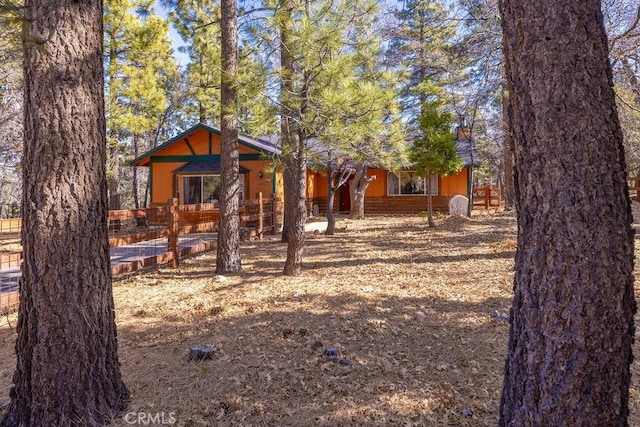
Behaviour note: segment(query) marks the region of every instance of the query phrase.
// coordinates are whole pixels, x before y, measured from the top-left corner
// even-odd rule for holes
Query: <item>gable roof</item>
[[[198,123],[185,131],[147,152],[128,162],[128,165],[134,166],[140,163],[146,159],[176,143],[183,140],[190,135],[200,130],[203,130],[209,133],[215,134],[221,136],[221,129],[201,123]],[[279,147],[270,141],[260,139],[256,139],[242,134],[238,134],[238,143],[244,145],[257,151],[269,155],[280,155],[281,151]]]

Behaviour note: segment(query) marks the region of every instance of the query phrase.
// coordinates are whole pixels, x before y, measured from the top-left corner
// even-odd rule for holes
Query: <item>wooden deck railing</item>
[[[195,244],[180,248],[180,236],[191,235],[197,233],[216,233],[218,228],[219,209],[217,204],[178,205],[177,199],[169,199],[167,205],[148,209],[118,210],[109,211],[108,221],[109,225],[109,243],[111,248],[130,246],[138,243],[155,241],[166,238],[166,251],[148,256],[137,257],[137,259],[112,265],[112,272],[114,276],[146,269],[156,268],[160,265],[178,266],[182,257],[212,249],[217,245],[214,237]],[[254,200],[246,200],[242,202],[239,214],[241,237],[245,239],[253,237],[262,238],[264,233],[277,233],[282,225],[283,209],[281,201],[275,197],[263,198],[259,192]],[[4,250],[0,254],[0,310],[1,311],[16,303],[18,291],[5,283],[2,270],[12,270],[12,276],[22,262],[20,253],[8,253]],[[19,246],[20,232],[20,219],[0,220],[0,243],[12,238],[13,246]]]
[[[495,208],[496,209],[500,207],[501,201],[501,193],[499,188],[495,188],[487,186],[482,187],[474,187],[472,195],[473,199],[473,207],[476,208],[491,209]]]

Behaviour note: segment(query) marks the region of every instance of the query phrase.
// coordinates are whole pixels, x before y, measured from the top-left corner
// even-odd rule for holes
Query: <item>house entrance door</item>
[[[339,207],[339,211],[344,212],[349,212],[351,207],[350,202],[350,195],[349,186],[351,179],[349,181],[340,187]]]

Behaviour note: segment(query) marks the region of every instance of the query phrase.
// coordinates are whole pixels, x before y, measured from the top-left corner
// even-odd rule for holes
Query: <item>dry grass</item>
[[[178,425],[193,426],[397,426],[496,426],[509,324],[491,317],[492,312],[508,313],[512,291],[512,273],[516,234],[515,218],[505,213],[443,220],[436,229],[427,229],[425,219],[417,217],[376,217],[364,222],[341,221],[336,236],[312,236],[306,244],[304,276],[295,278],[281,276],[286,247],[275,239],[242,244],[244,275],[224,277],[214,275],[212,253],[188,260],[177,270],[166,269],[114,283],[120,354],[124,377],[133,397],[128,411],[172,414]],[[0,402],[6,402],[14,365],[12,333],[6,323],[0,330]],[[213,360],[191,363],[186,360],[190,346],[207,344],[216,350]],[[631,425],[640,425],[640,385],[633,384]],[[336,347],[346,364],[327,362],[322,350],[328,346]],[[472,410],[473,417],[462,416],[464,410]],[[121,418],[114,425],[128,425]],[[636,361],[634,380],[640,371]]]

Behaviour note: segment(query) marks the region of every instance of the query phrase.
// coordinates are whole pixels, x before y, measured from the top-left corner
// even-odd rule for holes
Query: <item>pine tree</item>
[[[445,86],[450,79],[450,68],[448,63],[455,50],[452,43],[456,33],[456,26],[454,22],[448,19],[448,12],[441,0],[408,0],[402,2],[402,7],[394,12],[395,18],[387,30],[390,40],[387,56],[390,63],[406,71],[406,77],[402,82],[402,98],[404,114],[415,119],[421,115],[421,109],[429,100],[430,95],[443,95]]]
[[[156,138],[158,127],[164,124],[163,119],[168,108],[167,97],[171,82],[178,79],[177,67],[174,60],[168,33],[168,24],[149,9],[150,5],[147,0],[109,0],[105,5],[105,45],[107,50],[106,63],[107,122],[109,163],[108,173],[109,181],[110,207],[117,210],[121,204],[120,198],[123,176],[120,165],[124,157],[134,157],[150,148]],[[136,208],[140,207],[140,201],[137,169],[133,169],[131,178],[133,203]]]
[[[332,208],[335,194],[340,187],[350,181],[351,205],[351,219],[364,219],[364,197],[367,187],[376,177],[367,175],[367,166],[374,164],[379,167],[396,168],[402,163],[405,141],[394,82],[395,74],[380,70],[380,63],[374,59],[378,49],[374,49],[365,56],[370,63],[368,67],[362,63],[362,52],[353,56],[342,55],[344,66],[340,68],[340,78],[333,79],[333,84],[323,92],[323,106],[325,122],[318,135],[326,159],[329,187],[326,213],[328,220],[327,234],[333,234],[335,223]],[[365,33],[364,37],[373,42],[374,47],[379,47],[374,37]]]
[[[518,220],[518,245],[515,262],[514,295],[499,426],[564,425],[628,426],[630,373],[634,335],[634,233],[626,178],[623,137],[617,113],[606,37],[599,2],[577,2],[569,0],[505,0],[500,2],[506,63],[506,75],[512,91],[509,123],[515,146],[515,191]]]
[[[436,101],[432,101],[425,104],[422,108],[423,113],[420,118],[420,127],[421,137],[415,140],[410,152],[410,159],[414,164],[418,176],[427,179],[428,203],[428,223],[430,228],[435,226],[432,211],[432,197],[431,184],[435,174],[443,176],[457,173],[462,169],[463,163],[456,151],[455,135],[451,132],[452,116],[449,112],[439,112],[437,108],[440,103]]]
[[[104,425],[125,408],[130,395],[122,380],[118,358],[107,227],[106,154],[103,78],[102,1],[66,2],[43,2],[28,0],[25,5],[24,46],[24,65],[25,105],[22,216],[23,273],[21,278],[16,347],[17,362],[10,404],[0,424],[4,426],[21,426]]]
[[[175,26],[186,45],[182,48],[189,57],[189,63],[187,67],[187,80],[192,93],[192,101],[189,106],[196,111],[194,113],[200,123],[211,124],[217,123],[220,116],[221,55],[220,10],[220,2],[216,0],[166,0],[164,4],[170,8],[169,19]]]
[[[377,1],[358,2],[351,0],[327,2],[307,2],[289,0],[281,3],[275,18],[280,29],[281,51],[280,78],[281,132],[285,185],[285,221],[283,237],[288,239],[288,254],[285,266],[285,274],[299,275],[304,242],[304,225],[306,218],[306,172],[310,141],[321,136],[328,128],[327,114],[331,89],[336,81],[342,79],[349,57],[357,54],[367,44],[357,35],[369,26],[377,8]]]
[[[158,131],[160,119],[168,108],[167,99],[167,92],[170,81],[178,78],[177,67],[174,60],[168,33],[168,23],[154,13],[150,12],[143,16],[133,34],[131,49],[127,56],[127,60],[123,68],[126,83],[122,90],[121,96],[126,105],[124,113],[119,119],[127,130],[130,137],[132,157],[136,157],[141,153],[150,149],[155,140],[155,136]],[[139,190],[138,171],[135,167],[132,172],[132,193],[134,207],[138,209],[141,205]]]
[[[236,0],[222,0],[222,51],[221,112],[221,178],[219,226],[217,247],[216,270],[217,274],[232,273],[237,273],[241,271],[241,263],[239,249],[239,163],[238,140],[238,92],[237,88],[238,60],[237,47],[238,49],[237,6]]]

